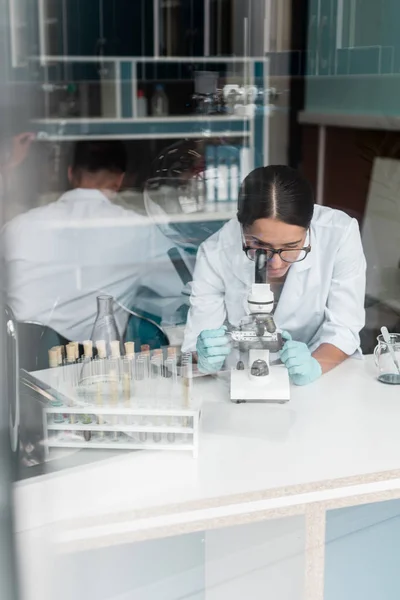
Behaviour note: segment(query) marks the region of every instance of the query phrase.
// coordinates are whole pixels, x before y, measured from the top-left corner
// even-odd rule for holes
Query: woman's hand
[[[226,327],[215,330],[205,330],[201,332],[197,340],[197,346],[196,346],[198,361],[198,368],[200,372],[208,374],[215,373],[221,369],[224,363],[226,358],[231,352],[231,343],[230,339],[226,334]]]
[[[306,344],[299,342],[293,341],[290,334],[286,332],[282,332],[282,338],[286,341],[280,353],[280,358],[287,368],[289,373],[290,379],[295,385],[306,385],[318,379],[322,374],[322,369],[320,364],[312,355]]]

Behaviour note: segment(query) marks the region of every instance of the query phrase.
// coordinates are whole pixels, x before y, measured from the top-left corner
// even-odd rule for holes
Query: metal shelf
[[[176,443],[172,442],[168,444],[144,442],[140,444],[140,443],[98,442],[93,441],[87,442],[74,442],[48,442],[48,448],[55,448],[100,449],[107,449],[114,450],[118,449],[123,450],[147,450],[152,449],[156,450],[181,451],[188,451],[193,452],[193,447],[190,443],[186,444]]]
[[[250,128],[250,118],[218,117],[213,116],[206,118],[194,115],[190,117],[165,117],[161,119],[154,118],[136,119],[56,119],[34,120],[39,140],[62,140],[86,138],[89,136],[93,138],[113,138],[111,137],[130,139],[191,138],[219,136],[228,137],[249,137],[251,133]]]
[[[112,432],[118,430],[118,432],[129,432],[136,433],[134,432],[162,433],[191,434],[195,433],[193,427],[187,427],[171,426],[167,425],[163,426],[139,425],[125,425],[121,424],[113,425],[98,425],[97,423],[81,424],[71,424],[67,423],[48,423],[46,429],[56,431],[86,431],[97,432],[95,431]]]

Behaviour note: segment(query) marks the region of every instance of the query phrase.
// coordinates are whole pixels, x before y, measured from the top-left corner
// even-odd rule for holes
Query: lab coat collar
[[[63,194],[59,199],[60,202],[78,201],[82,199],[89,200],[94,200],[101,201],[106,203],[110,203],[110,200],[106,194],[100,190],[95,188],[91,189],[85,188],[75,188]]]

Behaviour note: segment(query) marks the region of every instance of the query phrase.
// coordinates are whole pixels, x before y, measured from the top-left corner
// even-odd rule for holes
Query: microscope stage
[[[233,369],[231,372],[231,385],[230,396],[232,401],[236,403],[245,402],[256,402],[285,403],[290,400],[290,387],[288,371],[284,365],[276,365],[270,367],[270,375],[264,379],[266,381],[255,382],[250,379],[248,370],[237,370]]]

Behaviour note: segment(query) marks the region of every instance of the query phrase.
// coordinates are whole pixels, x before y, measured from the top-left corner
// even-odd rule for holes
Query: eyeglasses
[[[303,261],[311,251],[311,243],[307,247],[303,247],[299,249],[274,249],[260,245],[256,247],[250,246],[247,243],[243,230],[242,231],[242,238],[243,250],[248,258],[254,262],[256,258],[256,254],[258,250],[264,250],[267,261],[271,261],[275,254],[279,256],[283,262],[290,263],[290,264]],[[311,237],[311,233],[309,230],[309,241]]]

